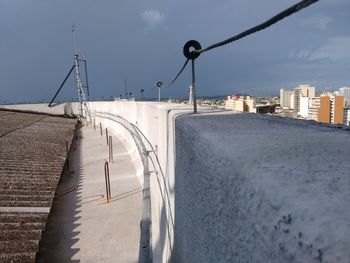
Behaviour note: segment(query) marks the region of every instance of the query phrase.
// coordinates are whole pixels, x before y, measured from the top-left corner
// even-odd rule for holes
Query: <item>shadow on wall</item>
[[[74,166],[71,160],[69,170],[66,164],[57,188],[56,193],[46,227],[39,245],[39,251],[36,258],[36,263],[54,263],[71,262],[76,263],[81,261],[79,259],[73,260],[72,259],[75,254],[79,252],[80,248],[74,248],[74,244],[80,239],[76,237],[81,233],[76,230],[81,224],[76,223],[82,217],[79,216],[82,199],[81,197],[82,177],[82,170],[80,157],[81,155],[80,139],[82,130],[78,129],[76,139],[73,139],[70,151],[70,159],[73,154],[74,156]],[[101,198],[99,195],[93,198]]]
[[[156,259],[162,259],[164,253],[166,248],[166,239],[169,238],[167,227],[167,218],[165,208],[166,207],[162,206],[161,215],[160,213],[159,232],[159,238],[156,243],[154,247],[152,248],[153,250],[153,258]],[[154,260],[154,262],[159,262],[156,260]]]

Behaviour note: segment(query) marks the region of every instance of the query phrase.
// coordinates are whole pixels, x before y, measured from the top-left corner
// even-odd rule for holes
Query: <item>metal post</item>
[[[106,142],[108,146],[108,130],[109,129],[105,128],[106,134]]]
[[[102,125],[100,121],[100,130],[101,136],[103,136]]]
[[[106,194],[107,202],[108,204],[111,199],[111,193],[110,184],[109,167],[108,162],[105,162],[104,168],[105,174],[106,190]]]
[[[87,57],[85,51],[84,52],[84,58],[83,62],[84,60],[85,74],[86,86],[87,94],[88,99],[90,95],[89,92],[88,76],[87,65]]]
[[[193,105],[194,113],[197,113],[197,101],[196,96],[195,79],[195,59],[193,59],[191,60],[192,64],[192,89],[193,101]]]
[[[96,130],[96,126],[95,117],[93,122],[94,126],[94,130]]]
[[[158,87],[158,100],[160,103],[160,87]]]
[[[109,145],[109,162],[113,163],[113,147],[112,136],[109,136],[109,141],[108,139]]]

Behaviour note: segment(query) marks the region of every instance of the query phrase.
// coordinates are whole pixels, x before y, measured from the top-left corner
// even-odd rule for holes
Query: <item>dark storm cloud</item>
[[[150,90],[158,80],[167,81],[171,79],[185,60],[182,54],[182,47],[188,39],[197,39],[204,46],[225,39],[269,18],[297,1],[290,0],[276,1],[245,1],[241,0],[231,1],[184,0],[172,1],[116,1],[106,0],[102,1],[82,0],[73,1],[63,0],[58,1],[48,0],[0,0],[0,101],[29,100],[48,100],[58,87],[71,65],[73,52],[71,30],[72,24],[76,24],[79,52],[86,51],[89,61],[89,75],[92,96],[117,96],[124,93],[124,79],[127,79],[128,88],[138,95],[140,88]],[[328,85],[336,88],[350,84],[350,51],[350,2],[346,0],[321,0],[321,1],[271,27],[228,46],[208,52],[200,57],[197,62],[198,94],[203,95],[228,94],[243,91],[255,95],[277,94],[281,87],[291,88],[300,83],[311,83],[321,90]],[[191,79],[187,70],[172,87],[162,93],[166,97],[185,96]],[[70,80],[60,98],[75,98],[74,82]],[[148,97],[157,95],[149,92]]]

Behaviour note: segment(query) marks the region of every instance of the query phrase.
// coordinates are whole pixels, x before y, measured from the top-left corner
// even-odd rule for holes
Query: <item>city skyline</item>
[[[77,29],[77,36],[79,53],[83,56],[83,50],[87,53],[91,93],[91,97],[109,97],[124,94],[124,82],[127,78],[128,89],[137,96],[142,88],[146,90],[145,97],[157,97],[157,91],[152,89],[157,81],[169,82],[185,60],[182,51],[183,44],[190,39],[196,39],[204,46],[224,39],[262,22],[296,2],[287,0],[279,2],[269,1],[262,3],[256,0],[248,3],[242,1],[236,2],[224,1],[219,4],[208,1],[179,1],[175,2],[153,1],[145,3],[130,1],[126,3],[101,3],[77,1],[73,3],[67,1],[38,3],[34,1],[10,1],[0,0],[0,33],[2,38],[0,48],[0,101],[17,101],[50,100],[62,81],[72,63],[73,58],[71,28],[74,23]],[[321,1],[262,32],[255,34],[232,45],[210,52],[200,57],[197,62],[197,78],[198,96],[223,95],[242,90],[253,96],[277,95],[280,88],[291,89],[300,84],[307,83],[315,86],[318,91],[337,89],[350,85],[348,74],[350,68],[348,47],[350,46],[350,34],[347,27],[350,21],[350,3],[344,0]],[[163,97],[187,97],[191,71],[187,69],[174,86],[161,92]],[[58,99],[76,98],[73,78],[64,89]],[[85,12],[80,12],[83,6]]]

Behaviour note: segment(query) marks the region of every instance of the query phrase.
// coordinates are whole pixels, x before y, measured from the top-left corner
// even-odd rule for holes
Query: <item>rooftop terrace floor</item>
[[[142,210],[142,188],[136,176],[136,171],[131,157],[122,141],[113,135],[114,162],[109,164],[111,183],[111,192],[112,200],[107,204],[106,199],[106,190],[104,172],[104,164],[108,157],[108,149],[105,134],[101,137],[99,129],[85,126],[79,130],[76,145],[72,147],[70,155],[70,170],[64,172],[58,187],[55,200],[40,247],[37,262],[138,262],[140,235],[140,222]]]

